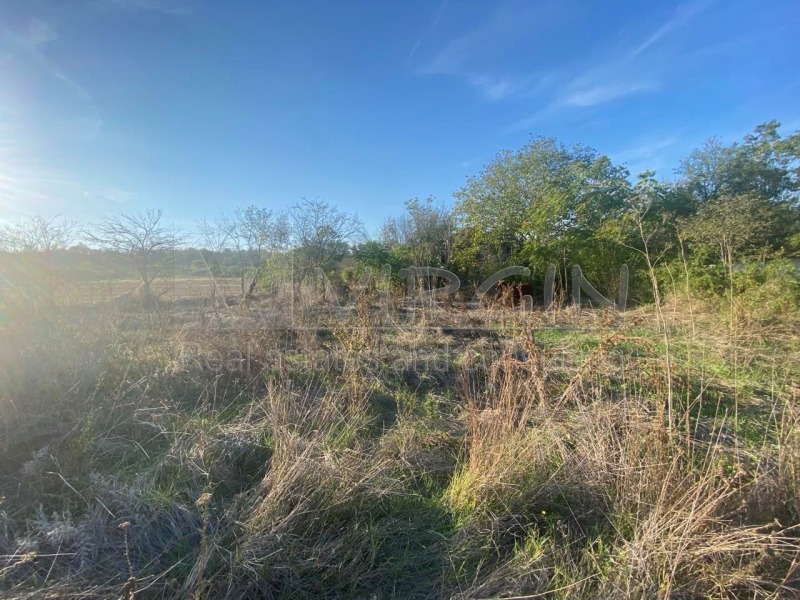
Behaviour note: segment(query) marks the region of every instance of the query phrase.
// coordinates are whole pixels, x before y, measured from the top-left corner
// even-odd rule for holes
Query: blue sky
[[[800,5],[794,0],[591,1],[571,0],[402,2],[228,2],[189,0],[0,0],[0,219],[11,220],[30,213],[57,214],[88,220],[123,210],[162,207],[167,218],[181,224],[252,203],[281,209],[304,197],[324,199],[358,213],[372,231],[410,197],[434,195],[444,202],[501,149],[517,149],[535,133],[588,144],[637,172],[650,167],[669,180],[680,159],[711,135],[733,142],[764,120],[779,119],[786,134],[800,128],[800,42]]]

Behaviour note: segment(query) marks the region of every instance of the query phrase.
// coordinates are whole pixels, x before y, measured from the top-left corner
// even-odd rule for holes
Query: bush
[[[733,305],[735,318],[769,323],[776,322],[800,311],[800,270],[788,259],[775,259],[767,262],[753,261],[735,266],[731,277],[723,264],[689,264],[686,271],[682,263],[673,262],[661,268],[659,275],[665,290],[683,286],[688,273],[689,291],[694,294],[717,305],[717,309],[727,314]]]

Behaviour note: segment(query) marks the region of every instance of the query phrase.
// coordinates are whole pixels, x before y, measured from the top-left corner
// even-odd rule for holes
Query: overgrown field
[[[350,309],[290,300],[287,295],[214,307],[204,298],[177,299],[149,313],[119,304],[38,308],[6,298],[0,336],[0,596],[12,598],[800,598],[800,319],[788,313],[781,321],[753,319],[747,311],[725,312],[691,299],[669,300],[658,315],[649,307],[623,313],[566,309],[549,313],[394,301],[388,312],[378,297],[362,297]]]

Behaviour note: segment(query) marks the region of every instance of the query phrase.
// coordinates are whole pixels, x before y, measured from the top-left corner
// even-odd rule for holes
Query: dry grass
[[[377,298],[361,298],[353,309],[297,298],[292,320],[281,319],[287,300],[280,290],[272,297],[229,307],[188,300],[147,315],[112,306],[91,312],[78,306],[44,311],[7,301],[0,357],[0,426],[3,432],[0,473],[0,589],[4,598],[100,598],[407,598],[783,598],[800,596],[799,527],[800,514],[800,413],[797,406],[799,334],[795,325],[748,321],[748,328],[720,332],[717,317],[699,303],[683,313],[665,305],[674,368],[666,375],[664,350],[652,312],[633,310],[622,320],[602,311],[539,313],[398,302],[388,316]],[[667,389],[675,390],[675,418],[669,423],[664,409]]]

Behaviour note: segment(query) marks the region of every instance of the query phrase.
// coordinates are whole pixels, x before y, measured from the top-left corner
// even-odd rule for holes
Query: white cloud
[[[0,158],[0,218],[17,218],[28,213],[43,213],[58,212],[63,206],[63,196],[65,192],[69,193],[70,182],[53,173],[39,169],[28,167],[22,162],[17,160],[10,161]]]
[[[678,143],[680,138],[673,135],[646,141],[635,147],[623,151],[612,153],[613,158],[617,161],[621,162],[636,161],[654,157],[664,150],[673,146]]]
[[[640,92],[650,91],[656,88],[654,84],[644,81],[631,81],[627,82],[621,82],[603,83],[584,88],[572,92],[562,101],[563,105],[578,107],[588,107],[606,103],[615,100]]]
[[[52,25],[34,18],[30,23],[26,31],[23,36],[31,47],[36,48],[41,48],[58,39],[58,35]]]
[[[55,41],[60,39],[58,30],[49,22],[33,18],[28,24],[15,31],[0,29],[0,34],[7,43],[9,68],[12,77],[18,73],[24,73],[24,78],[15,78],[10,86],[0,92],[0,210],[9,211],[34,210],[42,213],[61,201],[61,193],[69,194],[76,187],[40,164],[41,153],[57,147],[64,140],[85,140],[97,136],[103,128],[104,121],[89,91],[61,67],[51,60],[50,55],[56,55]],[[29,96],[34,100],[24,101]]]
[[[406,62],[407,66],[410,66],[417,52],[424,40],[432,34],[441,20],[448,6],[448,0],[444,0],[423,36],[417,39],[413,45],[410,51]]]
[[[484,95],[492,100],[499,100],[508,96],[515,91],[515,87],[514,83],[506,79],[496,78],[490,76],[474,74],[466,74],[465,78],[471,85],[481,90]]]
[[[30,162],[22,157],[4,156],[0,153],[0,219],[14,219],[31,214],[53,214],[57,213],[79,218],[105,211],[114,206],[124,206],[138,199],[138,193],[121,188],[97,185],[93,182],[82,181],[77,177],[68,176],[54,170],[39,166],[30,166]]]
[[[82,190],[82,195],[87,198],[97,199],[110,202],[114,204],[123,205],[128,204],[136,199],[138,195],[134,192],[115,188],[100,188],[96,189],[86,189]]]
[[[556,29],[575,11],[569,4],[541,2],[523,4],[510,2],[503,3],[478,27],[454,37],[417,70],[422,74],[454,77],[480,92],[487,100],[496,101],[505,99],[549,95],[551,100],[538,110],[546,114],[558,108],[587,108],[615,101],[631,95],[655,91],[662,87],[661,78],[669,62],[649,52],[667,36],[684,26],[692,19],[711,5],[716,0],[692,0],[678,6],[671,18],[641,38],[639,42],[610,51],[604,62],[584,65],[582,72],[573,65],[554,65],[544,70],[541,63],[525,73],[505,67],[509,54],[520,51],[533,36]],[[415,41],[408,58],[408,64],[419,56],[423,42],[442,19],[446,2],[436,14],[427,33]]]
[[[645,51],[653,48],[666,36],[684,26],[693,18],[712,4],[715,0],[695,0],[678,7],[672,18],[645,37],[639,44],[618,48],[607,55],[604,61],[587,65],[571,78],[561,77],[568,82],[556,92],[553,100],[534,114],[519,120],[507,128],[508,133],[524,129],[564,111],[568,109],[591,108],[623,99],[632,95],[657,91],[664,87],[663,79],[673,63],[673,58],[662,53],[657,55]]]
[[[493,10],[492,14],[478,26],[453,38],[417,70],[418,74],[454,77],[476,89],[486,98],[493,101],[536,93],[555,79],[551,72],[544,72],[541,68],[520,69],[509,69],[500,65],[508,64],[506,58],[510,53],[523,51],[531,38],[537,31],[554,26],[556,21],[565,15],[563,5],[555,2],[544,1],[533,3],[505,2]],[[414,43],[409,59],[417,55],[425,35]],[[434,21],[434,26],[439,24],[443,10]]]
[[[57,79],[65,83],[84,100],[92,102],[91,96],[88,91],[75,80],[69,76],[50,60],[44,51],[46,45],[59,38],[53,25],[34,19],[30,23],[27,29],[21,33],[6,32],[7,36],[18,50],[18,54],[23,54]]]
[[[655,31],[630,54],[633,57],[637,56],[649,48],[657,43],[663,38],[673,31],[683,26],[695,16],[710,6],[714,0],[699,0],[679,5],[670,19]]]
[[[563,118],[566,109],[575,109],[588,108],[616,101],[634,94],[651,92],[659,88],[660,84],[654,80],[647,80],[627,79],[615,80],[613,74],[601,75],[601,71],[593,71],[572,80],[562,91],[558,93],[555,99],[530,115],[514,122],[504,129],[504,133],[512,133],[529,128],[553,118]]]
[[[682,132],[644,140],[632,147],[619,151],[608,153],[615,163],[622,164],[626,166],[632,175],[637,175],[646,170],[654,170],[661,176],[670,175],[664,171],[674,165],[687,148],[692,146]]]

